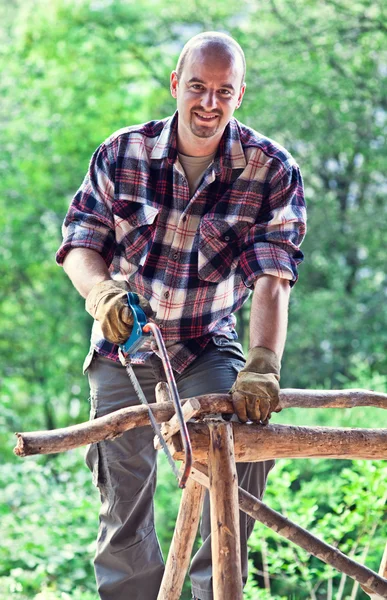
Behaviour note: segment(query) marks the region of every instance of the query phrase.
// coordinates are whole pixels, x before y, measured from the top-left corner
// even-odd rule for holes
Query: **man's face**
[[[203,146],[204,137],[213,142],[218,143],[235,110],[241,103],[245,89],[245,85],[242,85],[243,69],[242,61],[238,55],[233,57],[223,53],[215,52],[209,48],[195,48],[188,53],[180,79],[174,71],[171,75],[171,93],[177,100],[177,107],[179,114],[179,135],[180,139],[190,140],[190,146],[196,142],[199,148]]]

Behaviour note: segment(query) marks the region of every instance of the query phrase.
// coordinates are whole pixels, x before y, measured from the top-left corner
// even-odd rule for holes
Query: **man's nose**
[[[203,93],[201,100],[201,103],[203,107],[204,108],[208,111],[212,110],[216,108],[217,108],[217,100],[215,91],[207,90]]]

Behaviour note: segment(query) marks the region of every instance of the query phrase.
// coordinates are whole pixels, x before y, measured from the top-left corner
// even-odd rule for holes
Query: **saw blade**
[[[126,362],[125,367],[127,374],[141,403],[147,407],[150,421],[153,429],[158,438],[163,449],[171,466],[172,470],[178,481],[180,481],[180,476],[174,460],[173,459],[167,444],[161,432],[159,425],[156,420],[154,416],[150,406],[142,389],[134,372],[132,365],[128,362]]]

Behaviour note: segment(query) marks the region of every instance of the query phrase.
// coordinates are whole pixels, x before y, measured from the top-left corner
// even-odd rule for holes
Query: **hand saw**
[[[157,324],[151,320],[147,321],[146,315],[139,305],[139,300],[137,294],[130,292],[127,295],[128,305],[132,312],[133,316],[134,322],[131,334],[129,338],[125,343],[121,345],[119,353],[121,362],[124,366],[139,399],[141,403],[147,406],[150,421],[154,431],[160,442],[175,475],[179,482],[179,487],[184,488],[190,472],[192,464],[192,450],[187,426],[184,420],[179,396],[175,380],[161,332]],[[144,337],[149,337],[152,333],[154,336],[164,369],[178,421],[180,426],[180,430],[185,454],[185,463],[183,472],[181,476],[172,457],[168,446],[162,435],[160,428],[154,416],[150,406],[140,385],[130,361],[130,357],[144,343]]]

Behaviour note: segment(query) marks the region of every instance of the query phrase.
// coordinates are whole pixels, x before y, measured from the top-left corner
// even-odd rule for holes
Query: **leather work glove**
[[[245,367],[240,371],[235,382],[230,391],[235,412],[241,422],[245,423],[249,420],[259,423],[266,424],[270,418],[272,412],[275,412],[279,402],[279,397],[280,361],[276,354],[272,351],[264,347],[256,347],[249,350]]]
[[[93,318],[98,321],[101,327],[103,335],[109,342],[117,344],[123,344],[130,336],[134,322],[132,312],[128,305],[127,298],[127,292],[131,291],[129,286],[125,281],[105,280],[93,286],[86,299],[86,309]],[[138,293],[139,305],[148,317],[152,316],[152,310],[147,300]]]

